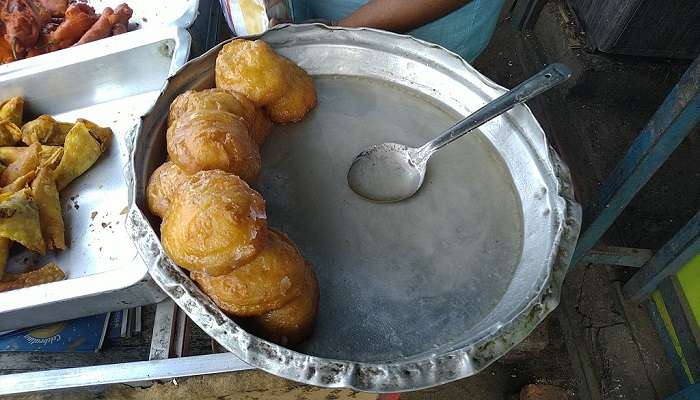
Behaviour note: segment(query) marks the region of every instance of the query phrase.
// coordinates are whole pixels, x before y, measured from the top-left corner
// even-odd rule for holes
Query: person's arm
[[[339,27],[366,27],[377,28],[400,33],[405,33],[442,17],[467,4],[471,0],[372,0],[352,14],[338,22]]]

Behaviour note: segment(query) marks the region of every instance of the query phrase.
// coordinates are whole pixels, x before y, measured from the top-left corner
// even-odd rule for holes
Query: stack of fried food
[[[313,80],[305,71],[289,60],[277,54],[263,41],[236,40],[222,47],[216,62],[216,88],[198,91],[187,91],[176,98],[170,108],[166,138],[169,160],[154,171],[146,188],[149,210],[162,218],[161,239],[165,251],[178,265],[190,271],[192,278],[226,314],[240,318],[239,322],[258,335],[282,345],[294,345],[304,340],[312,332],[318,304],[319,286],[311,265],[306,262],[293,242],[284,234],[268,227],[264,198],[247,184],[256,179],[261,167],[260,149],[274,122],[283,123],[300,121],[317,103]]]
[[[94,8],[83,2],[72,0],[0,0],[0,64],[31,57],[50,52],[124,33],[128,30],[128,26],[133,10],[126,4],[120,4],[116,8],[106,7],[101,14],[96,14]]]
[[[47,250],[66,250],[65,231],[61,209],[59,191],[91,167],[111,143],[112,129],[101,127],[87,120],[79,119],[73,123],[60,122],[47,115],[43,115],[22,125],[24,101],[21,97],[15,97],[0,103],[0,292],[60,280],[66,276],[57,265],[51,263],[37,270],[18,274],[5,272],[11,244],[15,242],[34,252],[44,255]]]

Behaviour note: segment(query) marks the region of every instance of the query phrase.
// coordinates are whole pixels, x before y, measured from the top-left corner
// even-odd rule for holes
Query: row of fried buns
[[[227,314],[240,318],[239,322],[260,336],[283,345],[293,345],[305,339],[312,330],[318,305],[319,291],[318,283],[310,264],[306,262],[293,242],[284,234],[268,227],[264,198],[247,184],[256,179],[261,167],[260,149],[274,123],[298,122],[317,104],[314,82],[305,71],[289,60],[277,54],[263,41],[236,40],[222,47],[216,62],[216,88],[182,93],[170,106],[166,138],[169,160],[154,171],[147,187],[148,208],[162,219],[161,240],[166,253],[181,267],[189,270],[192,278],[209,297]]]

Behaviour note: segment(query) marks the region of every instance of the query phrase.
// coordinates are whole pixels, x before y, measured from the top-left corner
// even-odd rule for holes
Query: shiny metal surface
[[[104,385],[120,383],[135,383],[147,381],[167,380],[182,377],[248,370],[253,368],[229,353],[222,353],[187,357],[126,363],[101,365],[5,375],[0,375],[0,395],[6,395],[82,387]]]
[[[574,201],[569,171],[550,150],[540,126],[526,107],[518,106],[482,126],[479,131],[436,155],[428,171],[425,186],[415,197],[397,204],[375,204],[356,197],[345,182],[347,167],[358,152],[373,143],[397,139],[412,146],[428,141],[425,133],[443,129],[506,92],[458,57],[439,47],[407,37],[366,29],[329,28],[321,25],[279,26],[261,36],[279,52],[298,63],[315,77],[320,103],[300,124],[277,126],[263,149],[263,169],[255,185],[266,199],[270,225],[287,232],[314,266],[321,284],[321,302],[314,336],[294,350],[272,344],[247,333],[223,314],[163,252],[157,233],[158,221],[146,212],[145,188],[149,175],[165,158],[164,128],[169,104],[183,90],[213,87],[215,58],[221,45],[189,63],[170,80],[152,110],[144,116],[134,138],[127,228],[158,285],[204,330],[246,363],[292,380],[327,387],[346,387],[377,392],[411,390],[437,385],[477,373],[524,339],[558,303],[559,292],[580,227],[580,208]]]
[[[174,28],[129,33],[130,41],[95,42],[46,56],[52,63],[39,69],[21,69],[0,75],[0,92],[4,98],[19,95],[25,98],[25,121],[45,113],[63,121],[72,121],[81,117],[112,128],[115,136],[110,148],[91,169],[60,193],[69,249],[62,252],[51,252],[44,258],[26,251],[16,251],[10,257],[8,271],[18,271],[27,265],[38,266],[54,261],[66,272],[67,280],[8,292],[0,293],[0,331],[62,320],[153,303],[163,299],[164,295],[151,280],[147,269],[125,231],[124,222],[128,206],[128,191],[124,173],[129,155],[124,138],[137,120],[155,101],[167,77],[187,61],[190,37],[184,29]]]
[[[518,104],[522,104],[534,97],[566,81],[571,75],[570,69],[562,64],[552,64],[506,93],[476,111],[449,128],[434,139],[417,148],[395,143],[374,144],[356,156],[349,169],[347,176],[348,185],[358,194],[370,200],[381,202],[397,202],[413,196],[422,186],[426,171],[428,159],[438,150],[512,108]]]
[[[0,65],[0,77],[21,70],[27,70],[31,73],[40,72],[45,69],[50,68],[57,62],[67,61],[70,63],[91,58],[99,58],[103,53],[102,49],[129,47],[129,43],[140,42],[135,37],[140,36],[140,31],[145,30],[150,32],[170,27],[188,28],[194,21],[198,12],[199,0],[170,0],[166,1],[138,0],[125,1],[121,0],[89,0],[86,2],[94,7],[97,13],[101,13],[105,7],[115,7],[119,4],[125,2],[134,10],[130,23],[136,30],[120,35],[103,39],[98,41],[99,45],[87,46],[83,45],[6,64]],[[70,58],[77,58],[77,60],[70,60]]]

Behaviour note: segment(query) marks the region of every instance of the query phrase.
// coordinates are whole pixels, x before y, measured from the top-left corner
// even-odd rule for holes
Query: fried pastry
[[[319,285],[310,263],[305,263],[304,288],[300,295],[282,307],[250,319],[247,324],[253,332],[266,339],[284,346],[299,344],[311,334],[317,313],[319,298]]]
[[[282,237],[280,233],[270,229],[266,246],[248,263],[224,275],[213,277],[200,272],[194,272],[190,275],[223,311],[238,316],[257,316],[282,307],[301,295],[304,288],[304,280],[305,266],[304,261],[296,247]]]
[[[0,186],[5,186],[10,184],[19,178],[35,170],[39,166],[40,160],[41,145],[37,144],[33,144],[25,149],[16,160],[9,164],[7,168],[0,175]]]
[[[301,68],[287,59],[283,59],[288,71],[289,83],[289,87],[283,96],[267,105],[267,111],[272,121],[278,123],[285,123],[298,122],[311,110],[317,105],[317,97],[313,79]]]
[[[66,247],[64,233],[64,227],[58,191],[56,185],[53,171],[47,168],[40,168],[36,176],[31,185],[32,192],[34,200],[38,208],[42,234],[48,249],[57,249],[64,250]]]
[[[264,200],[261,195],[252,189],[238,176],[219,170],[200,171],[188,178],[172,201],[161,226],[161,240],[166,253],[180,266],[191,271],[198,271],[213,275],[225,274],[253,259],[265,245],[267,237],[267,224]]]
[[[18,126],[22,126],[22,118],[23,112],[24,100],[21,96],[17,96],[11,98],[0,105],[0,120],[7,120]]]
[[[83,122],[76,122],[65,138],[65,144],[63,154],[59,164],[55,170],[55,177],[56,185],[59,191],[64,189],[67,185],[90,168],[98,159],[106,147],[104,139],[99,137],[91,131],[86,126]]]
[[[271,103],[283,96],[288,86],[287,68],[282,60],[268,44],[261,40],[251,41],[239,39],[224,45],[217,57],[215,69],[216,86],[221,89],[238,92],[250,99],[256,106],[260,107]]]
[[[0,236],[22,244],[25,247],[44,255],[46,246],[41,232],[38,208],[32,197],[31,190],[26,188],[17,192],[0,194]]]
[[[150,177],[148,185],[146,189],[147,201],[149,209],[152,213],[162,218],[164,217],[170,207],[170,203],[173,197],[189,177],[186,173],[173,162],[168,161],[156,169]]]
[[[249,182],[256,178],[260,170],[261,161],[259,150],[250,135],[246,126],[239,117],[227,112],[203,110],[190,112],[178,117],[174,123],[168,128],[166,136],[168,153],[171,160],[188,173],[192,174],[200,171],[218,169],[235,174]]]
[[[46,145],[64,146],[65,138],[72,127],[73,123],[60,122],[48,115],[42,115],[37,118],[24,124],[21,129],[21,139],[25,144],[30,145],[34,143],[40,143]]]
[[[8,120],[0,120],[0,146],[14,146],[21,138],[21,130],[13,123]]]

